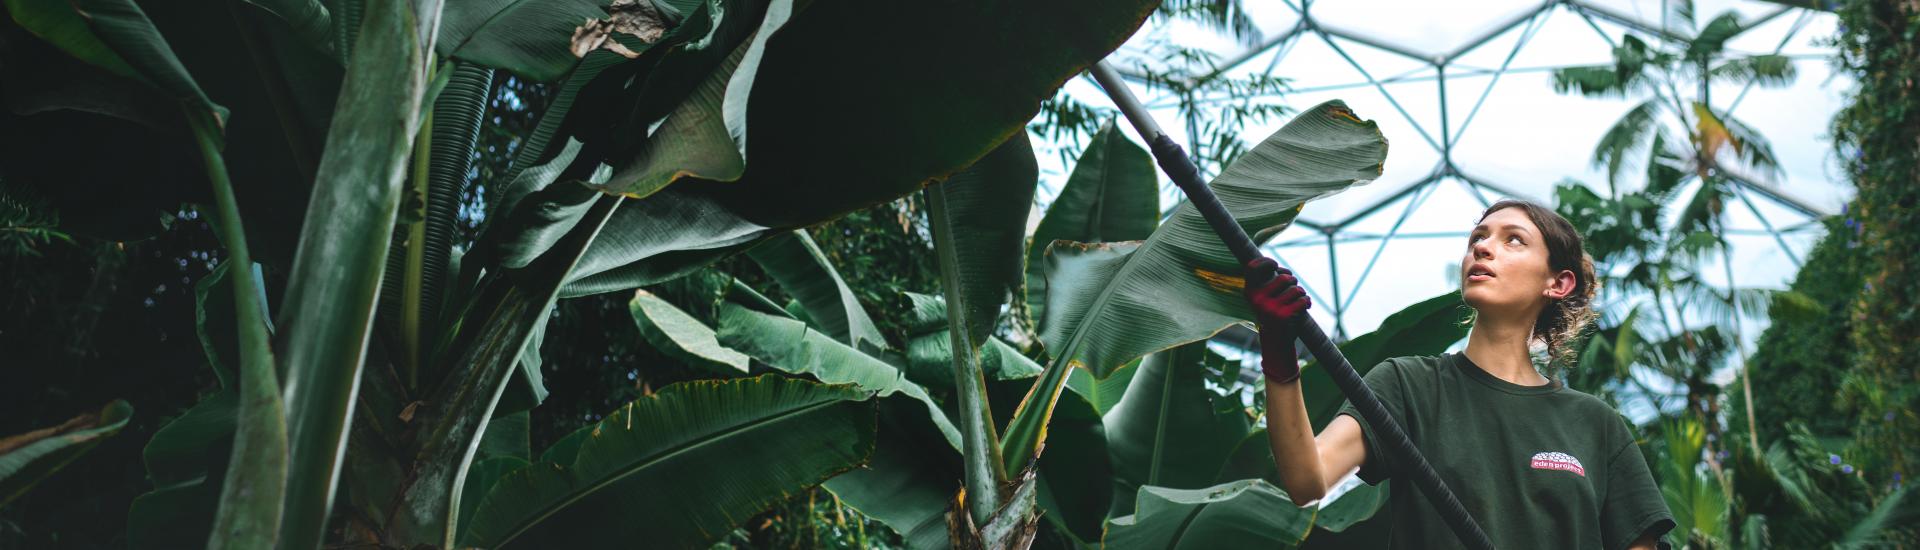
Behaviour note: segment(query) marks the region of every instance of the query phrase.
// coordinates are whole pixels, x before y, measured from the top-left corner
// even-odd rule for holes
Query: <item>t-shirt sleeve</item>
[[[1364,459],[1357,476],[1371,486],[1389,478],[1392,472],[1396,470],[1392,453],[1382,450],[1388,448],[1381,437],[1360,413],[1352,401],[1345,401],[1338,414],[1353,417],[1360,425],[1366,450]],[[1396,364],[1390,359],[1377,365],[1362,378],[1393,417],[1401,424],[1403,431],[1408,431],[1403,395],[1402,377]]]
[[[1623,423],[1617,430],[1624,442],[1609,460],[1607,474],[1607,488],[1600,514],[1603,543],[1606,550],[1622,550],[1645,534],[1651,533],[1658,541],[1656,545],[1660,550],[1667,550],[1670,546],[1663,536],[1676,525],[1659,488],[1655,483],[1645,458],[1639,450],[1632,433]]]

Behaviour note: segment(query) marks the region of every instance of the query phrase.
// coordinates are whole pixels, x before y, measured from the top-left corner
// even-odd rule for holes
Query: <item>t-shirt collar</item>
[[[1493,389],[1507,393],[1519,395],[1541,395],[1555,393],[1565,386],[1557,379],[1550,377],[1548,384],[1531,386],[1516,384],[1505,380],[1491,374],[1483,369],[1466,357],[1463,351],[1451,353],[1452,364],[1469,377]]]

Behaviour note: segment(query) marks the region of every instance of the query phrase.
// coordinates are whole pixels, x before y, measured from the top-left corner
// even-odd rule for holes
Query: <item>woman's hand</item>
[[[1262,369],[1268,381],[1285,384],[1297,380],[1300,372],[1294,342],[1297,338],[1294,329],[1312,303],[1289,270],[1278,267],[1276,261],[1262,256],[1246,264],[1247,295],[1255,313],[1259,329],[1262,355]],[[1276,272],[1277,276],[1256,286],[1257,282]]]

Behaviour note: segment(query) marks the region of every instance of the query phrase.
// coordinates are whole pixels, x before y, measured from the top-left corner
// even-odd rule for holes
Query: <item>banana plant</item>
[[[1242,268],[1192,205],[1183,203],[1146,241],[1099,244],[1049,242],[1045,272],[1048,282],[1044,317],[1036,322],[1050,361],[1040,381],[1022,402],[1002,441],[1003,460],[1012,466],[1037,457],[1045,438],[1045,427],[1070,369],[1085,368],[1098,379],[1145,354],[1206,338],[1234,324],[1249,322],[1252,316],[1243,296]],[[1374,124],[1356,117],[1344,104],[1334,100],[1306,110],[1226,168],[1211,184],[1224,204],[1255,242],[1263,242],[1287,227],[1307,201],[1377,178],[1386,156],[1386,141]]]
[[[912,548],[939,548],[979,540],[948,532],[947,519],[971,512],[955,500],[957,483],[964,485],[960,422],[955,388],[914,385],[911,374],[889,354],[871,355],[833,338],[818,324],[795,318],[784,308],[722,275],[697,292],[638,291],[630,308],[648,342],[682,361],[709,366],[717,376],[729,377],[769,371],[807,374],[825,382],[845,382],[883,393],[880,433],[872,462],[829,480],[823,485],[846,503],[894,528]],[[1251,416],[1237,404],[1206,389],[1208,372],[1222,368],[1224,358],[1192,343],[1125,369],[1138,371],[1105,417],[1070,385],[1057,406],[1048,447],[1030,481],[1011,475],[1016,484],[1003,498],[1028,498],[1017,490],[1030,482],[1046,529],[1078,545],[1096,545],[1127,529],[1108,525],[1156,524],[1177,517],[1135,513],[1151,491],[1189,491],[1256,479],[1271,493],[1278,477],[1262,432],[1250,429]],[[1378,330],[1349,342],[1343,349],[1357,357],[1439,353],[1465,335],[1458,323],[1458,294],[1446,294],[1396,313]],[[1362,488],[1320,513],[1327,519],[1315,520],[1315,509],[1269,508],[1264,511],[1299,510],[1291,521],[1304,521],[1317,532],[1338,533],[1371,517],[1384,504],[1384,488]],[[982,362],[989,395],[1016,397],[1038,380],[1039,367],[1017,353]],[[935,342],[952,336],[935,332],[915,335],[910,356],[951,369],[964,358]],[[945,316],[946,307],[938,296],[912,296],[921,317]],[[1314,391],[1339,398],[1331,384],[1319,384]],[[996,337],[988,337],[988,348],[1007,345]],[[1196,529],[1196,542],[1215,536]],[[931,364],[915,367],[926,373],[939,367]],[[797,307],[810,318],[813,310]]]
[[[853,3],[733,0],[525,0],[497,3],[379,0],[260,0],[216,21],[265,22],[269,37],[242,24],[207,27],[200,6],[139,6],[127,1],[7,0],[8,55],[38,55],[16,65],[49,77],[85,71],[84,87],[126,81],[152,96],[105,112],[198,147],[126,147],[122,157],[203,177],[172,179],[159,202],[211,195],[228,260],[230,315],[238,337],[235,384],[191,411],[150,443],[150,470],[163,486],[135,507],[136,547],[175,541],[216,546],[310,548],[319,545],[338,500],[357,542],[451,546],[463,540],[506,540],[462,527],[460,510],[492,514],[466,487],[504,487],[471,474],[509,472],[501,460],[475,470],[495,415],[534,403],[500,405],[515,384],[536,402],[539,391],[525,351],[557,299],[671,280],[767,238],[916,190],[966,167],[1024,125],[1065,80],[1116,47],[1139,26],[1155,3],[1064,0],[1017,6],[999,4],[866,6]],[[558,81],[559,96],[523,147],[509,179],[482,183],[495,190],[483,238],[464,256],[449,250],[452,207],[493,77],[502,70],[533,80]],[[221,63],[242,49],[198,47],[222,36],[256,41],[251,61]],[[62,187],[57,172],[21,169],[17,180],[36,187]],[[574,459],[576,490],[614,482]],[[168,522],[211,491],[219,513]],[[188,443],[231,450],[230,456],[193,465]],[[593,460],[629,460],[646,445],[606,446]],[[276,254],[254,258],[245,243],[248,235],[266,235]],[[55,98],[35,112],[82,113],[87,107]],[[9,135],[59,122],[54,116],[22,116],[34,124],[8,126]],[[982,36],[1000,37],[982,48],[955,51],[949,44]],[[294,182],[290,213],[268,182]],[[268,148],[262,155],[222,155],[225,145]],[[199,78],[250,85],[200,90]],[[915,390],[891,387],[887,399],[914,401]],[[828,191],[792,181],[854,182]],[[231,113],[210,98],[244,98]],[[107,181],[121,174],[95,169],[82,175]],[[549,481],[539,490],[568,492],[566,481]],[[270,169],[226,169],[285,159]],[[760,496],[792,489],[757,483]],[[585,502],[597,497],[573,494],[555,502]],[[545,511],[571,517],[582,506]],[[150,22],[142,8],[165,11]]]
[[[764,369],[807,373],[829,382],[849,381],[876,391],[904,393],[912,400],[897,400],[902,417],[884,421],[873,463],[825,483],[838,497],[896,530],[915,549],[965,545],[1018,547],[1043,525],[1031,517],[1009,522],[1011,512],[1043,515],[1046,528],[1078,545],[1132,539],[1135,529],[1155,530],[1184,515],[1157,512],[1168,491],[1190,491],[1247,480],[1248,494],[1276,494],[1273,462],[1247,411],[1206,389],[1207,372],[1224,370],[1226,360],[1193,342],[1145,358],[1103,381],[1089,376],[1066,382],[1047,425],[1049,452],[1016,467],[967,440],[990,435],[1011,417],[997,413],[986,401],[1043,392],[1043,369],[992,333],[1003,321],[1003,302],[1032,271],[1018,264],[1027,254],[1017,241],[1033,179],[1032,152],[1018,135],[959,175],[926,191],[936,255],[942,264],[943,296],[908,295],[915,309],[907,326],[907,357],[874,346],[858,347],[846,320],[866,318],[837,274],[803,232],[760,244],[748,254],[768,270],[781,265],[788,275],[775,279],[796,301],[784,308],[736,282],[707,282],[702,292],[640,291],[630,306],[642,335],[668,355],[728,377]],[[1100,238],[1087,213],[1136,212],[1138,220],[1122,215],[1108,221],[1154,236],[1155,190],[1111,185],[1140,180],[1112,170],[1093,153],[1077,166],[1062,196],[1084,198],[1051,208],[1040,226],[1066,237]],[[1343,348],[1369,366],[1392,354],[1438,353],[1464,336],[1458,294],[1450,293],[1416,304]],[[1320,530],[1336,533],[1373,516],[1384,500],[1383,489],[1357,491]],[[1116,139],[1094,150],[1144,158],[1145,153],[1110,129],[1095,139]],[[1297,544],[1314,523],[1314,509],[1283,519],[1300,527],[1286,544]],[[1341,402],[1331,383],[1320,383],[1317,396],[1330,408]],[[1074,305],[1054,300],[1073,293],[1051,294],[1042,311],[1067,311]],[[917,433],[920,448],[888,444]],[[1304,134],[1283,133],[1274,143],[1298,144]],[[1151,164],[1137,163],[1131,168],[1151,173]],[[1140,247],[1140,243],[1108,243],[1109,247]]]

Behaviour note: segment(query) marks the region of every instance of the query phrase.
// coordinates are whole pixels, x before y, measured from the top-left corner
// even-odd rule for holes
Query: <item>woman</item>
[[[1594,316],[1589,304],[1597,283],[1576,229],[1554,211],[1528,201],[1504,200],[1490,206],[1470,234],[1461,265],[1462,299],[1476,311],[1465,351],[1434,356],[1398,357],[1384,361],[1365,375],[1366,382],[1499,549],[1653,549],[1674,523],[1635,443],[1633,431],[1607,403],[1539,374],[1530,360],[1530,342],[1542,340],[1551,356],[1566,357],[1572,339]],[[1349,402],[1318,436],[1312,434],[1302,397],[1292,328],[1311,303],[1284,268],[1275,280],[1248,293],[1260,320],[1269,438],[1281,478],[1297,506],[1312,503],[1357,466],[1361,480],[1374,485],[1397,474],[1396,459]],[[1449,548],[1461,545],[1431,505],[1406,482],[1391,491],[1392,548]],[[1249,273],[1275,269],[1271,259],[1262,258],[1248,265]]]

